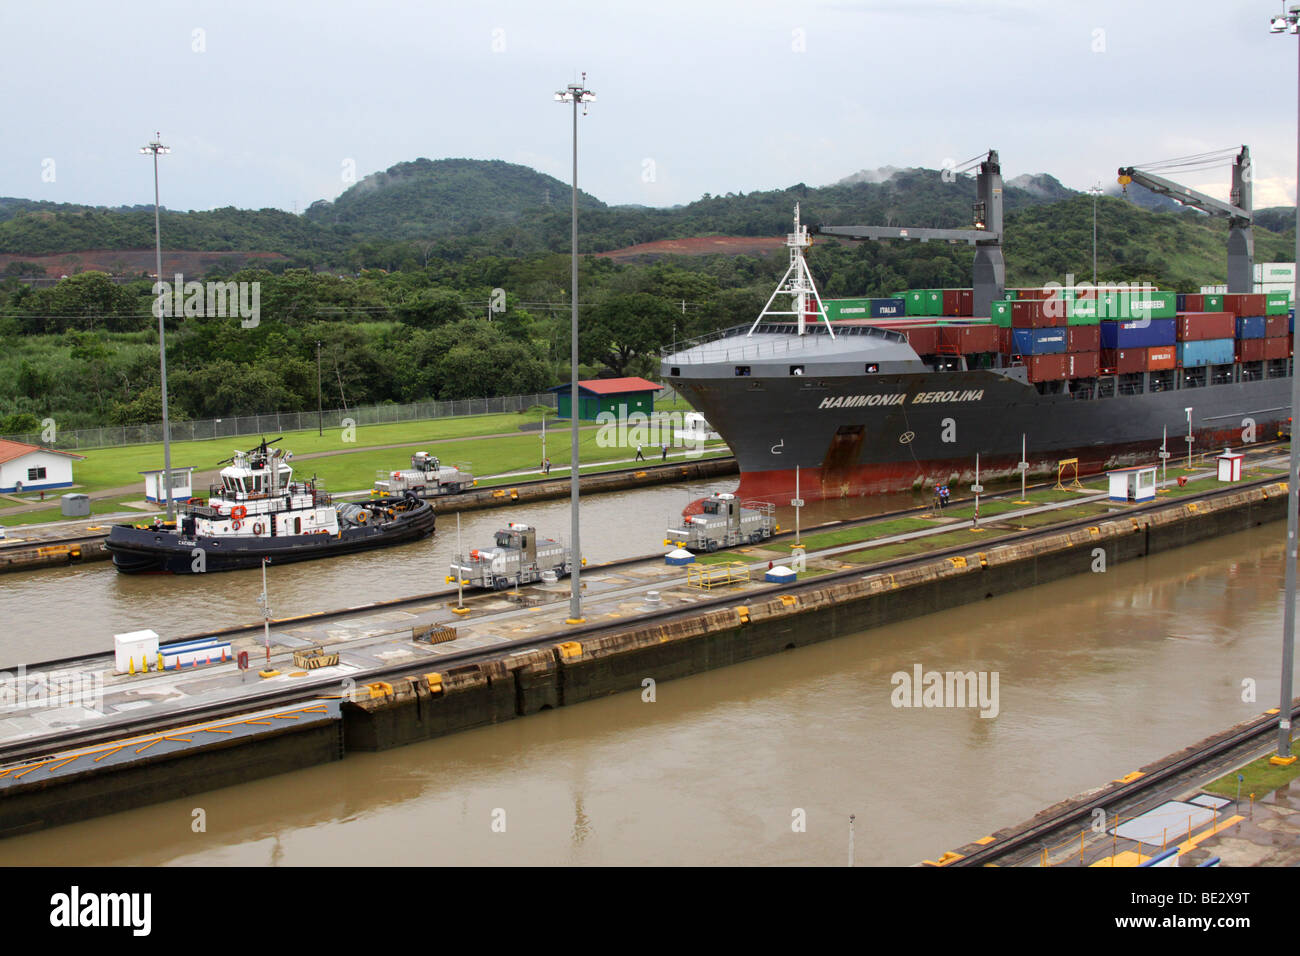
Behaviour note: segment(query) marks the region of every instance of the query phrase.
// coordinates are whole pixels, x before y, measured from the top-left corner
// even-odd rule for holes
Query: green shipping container
[[[924,290],[911,290],[903,294],[906,304],[906,316],[921,316],[926,315],[925,308],[926,303]]]
[[[851,299],[823,300],[823,304],[826,310],[828,318],[833,321],[841,319],[862,319],[871,317],[871,299],[864,298],[862,299]]]
[[[1000,300],[991,302],[991,318],[992,322],[1000,327],[1007,328],[1011,326],[1012,309],[1010,300]]]
[[[1120,320],[1154,318],[1176,318],[1176,294],[1171,292],[1105,292],[1098,295],[1096,300],[1098,317],[1107,320]]]
[[[1223,294],[1205,294],[1203,302],[1203,311],[1210,312],[1218,312],[1223,311]]]
[[[924,290],[924,315],[929,316],[943,316],[943,290]]]
[[[1011,289],[1005,290],[1004,297],[1005,301],[1016,301],[1018,298],[1018,290]]]
[[[1290,306],[1290,293],[1284,292],[1273,292],[1267,293],[1265,315],[1284,315],[1288,314]]]
[[[1092,299],[1067,301],[1067,324],[1073,326],[1098,325],[1101,319],[1096,300]]]

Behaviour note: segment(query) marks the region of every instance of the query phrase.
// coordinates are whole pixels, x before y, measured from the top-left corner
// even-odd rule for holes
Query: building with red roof
[[[43,447],[8,440],[0,439],[0,492],[12,493],[21,491],[44,490],[69,487],[73,484],[72,460],[85,460],[82,456]]]
[[[580,420],[594,421],[602,413],[609,413],[625,418],[629,413],[638,412],[648,415],[652,414],[655,393],[661,390],[661,386],[639,376],[578,381],[579,402],[578,411]],[[571,414],[570,383],[549,389],[557,393],[558,417],[569,418]]]

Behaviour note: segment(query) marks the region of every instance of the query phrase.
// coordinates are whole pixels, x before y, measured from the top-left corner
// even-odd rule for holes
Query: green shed
[[[618,378],[578,381],[579,401],[579,420],[594,421],[601,412],[610,412],[622,418],[636,411],[648,415],[653,412],[654,395],[662,387],[639,376]],[[558,418],[571,418],[570,383],[549,389],[557,393]]]

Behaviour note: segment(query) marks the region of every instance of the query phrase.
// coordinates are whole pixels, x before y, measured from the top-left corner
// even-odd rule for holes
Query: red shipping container
[[[1264,338],[1264,358],[1269,359],[1282,359],[1287,358],[1290,354],[1289,336],[1285,336]],[[1280,317],[1285,321],[1286,317]]]
[[[1238,317],[1260,316],[1265,315],[1267,298],[1265,294],[1224,294],[1223,299],[1223,309]]]
[[[939,335],[939,327],[934,325],[905,327],[901,329],[907,337],[909,344],[919,355],[932,355],[938,353]]]
[[[1054,294],[1053,290],[1049,290],[1045,288],[1035,288],[1023,289],[1017,290],[1017,300],[1043,300],[1048,298]]]
[[[1147,353],[1147,370],[1152,371],[1175,369],[1177,365],[1177,351],[1175,346],[1159,346],[1142,350]]]
[[[1204,294],[1187,294],[1184,298],[1184,307],[1186,312],[1191,313],[1201,313],[1204,309]]]
[[[1265,333],[1266,339],[1287,337],[1289,330],[1288,328],[1289,320],[1287,315],[1274,315],[1272,316],[1266,316]]]
[[[983,352],[994,352],[999,350],[999,327],[989,324],[982,325],[940,326],[939,345],[945,349],[955,349],[959,354],[966,355]]]
[[[1235,345],[1235,357],[1237,362],[1258,361],[1265,358],[1265,339],[1237,339]]]
[[[1235,334],[1235,319],[1231,312],[1192,312],[1177,313],[1176,320],[1177,340],[1182,341],[1198,341],[1227,338],[1233,338]]]
[[[1066,354],[1066,377],[1072,379],[1093,377],[1097,376],[1099,369],[1099,353],[1095,350],[1087,352]]]
[[[962,316],[973,316],[973,290],[969,289],[963,289],[959,291],[959,309],[958,314]]]
[[[1103,372],[1114,374],[1126,374],[1146,371],[1147,354],[1148,349],[1137,349],[1109,350],[1100,350],[1100,365]]]
[[[951,317],[960,315],[960,295],[959,290],[953,289],[944,289],[942,292],[942,315]]]
[[[1067,332],[1067,353],[1096,352],[1100,346],[1100,326],[1095,325],[1091,326],[1069,326]]]
[[[1066,378],[1067,358],[1066,354],[1051,354],[1047,355],[1039,355],[1025,356],[1025,364],[1027,368],[1029,381],[1036,382],[1054,380],[1061,380]]]
[[[1066,307],[1064,300],[1054,299],[1050,300],[1035,300],[1015,301],[1011,303],[1012,320],[1011,325],[1015,328],[1039,328],[1062,327],[1067,326]]]
[[[998,351],[1004,355],[1011,355],[1015,353],[1013,333],[1011,328],[999,327],[998,330],[999,346]]]

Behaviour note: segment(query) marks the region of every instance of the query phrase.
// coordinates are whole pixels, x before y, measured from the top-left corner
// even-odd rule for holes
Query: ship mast
[[[825,323],[832,340],[834,332],[819,295],[804,257],[804,249],[812,244],[807,227],[800,224],[800,204],[796,203],[794,214],[794,231],[787,235],[786,244],[790,251],[790,265],[774,292],[746,335],[752,335],[760,323],[767,317],[796,315],[797,319],[797,331],[800,336],[807,334],[806,317],[810,297],[815,304],[818,317]],[[792,296],[793,311],[772,310],[773,303],[780,294]]]

